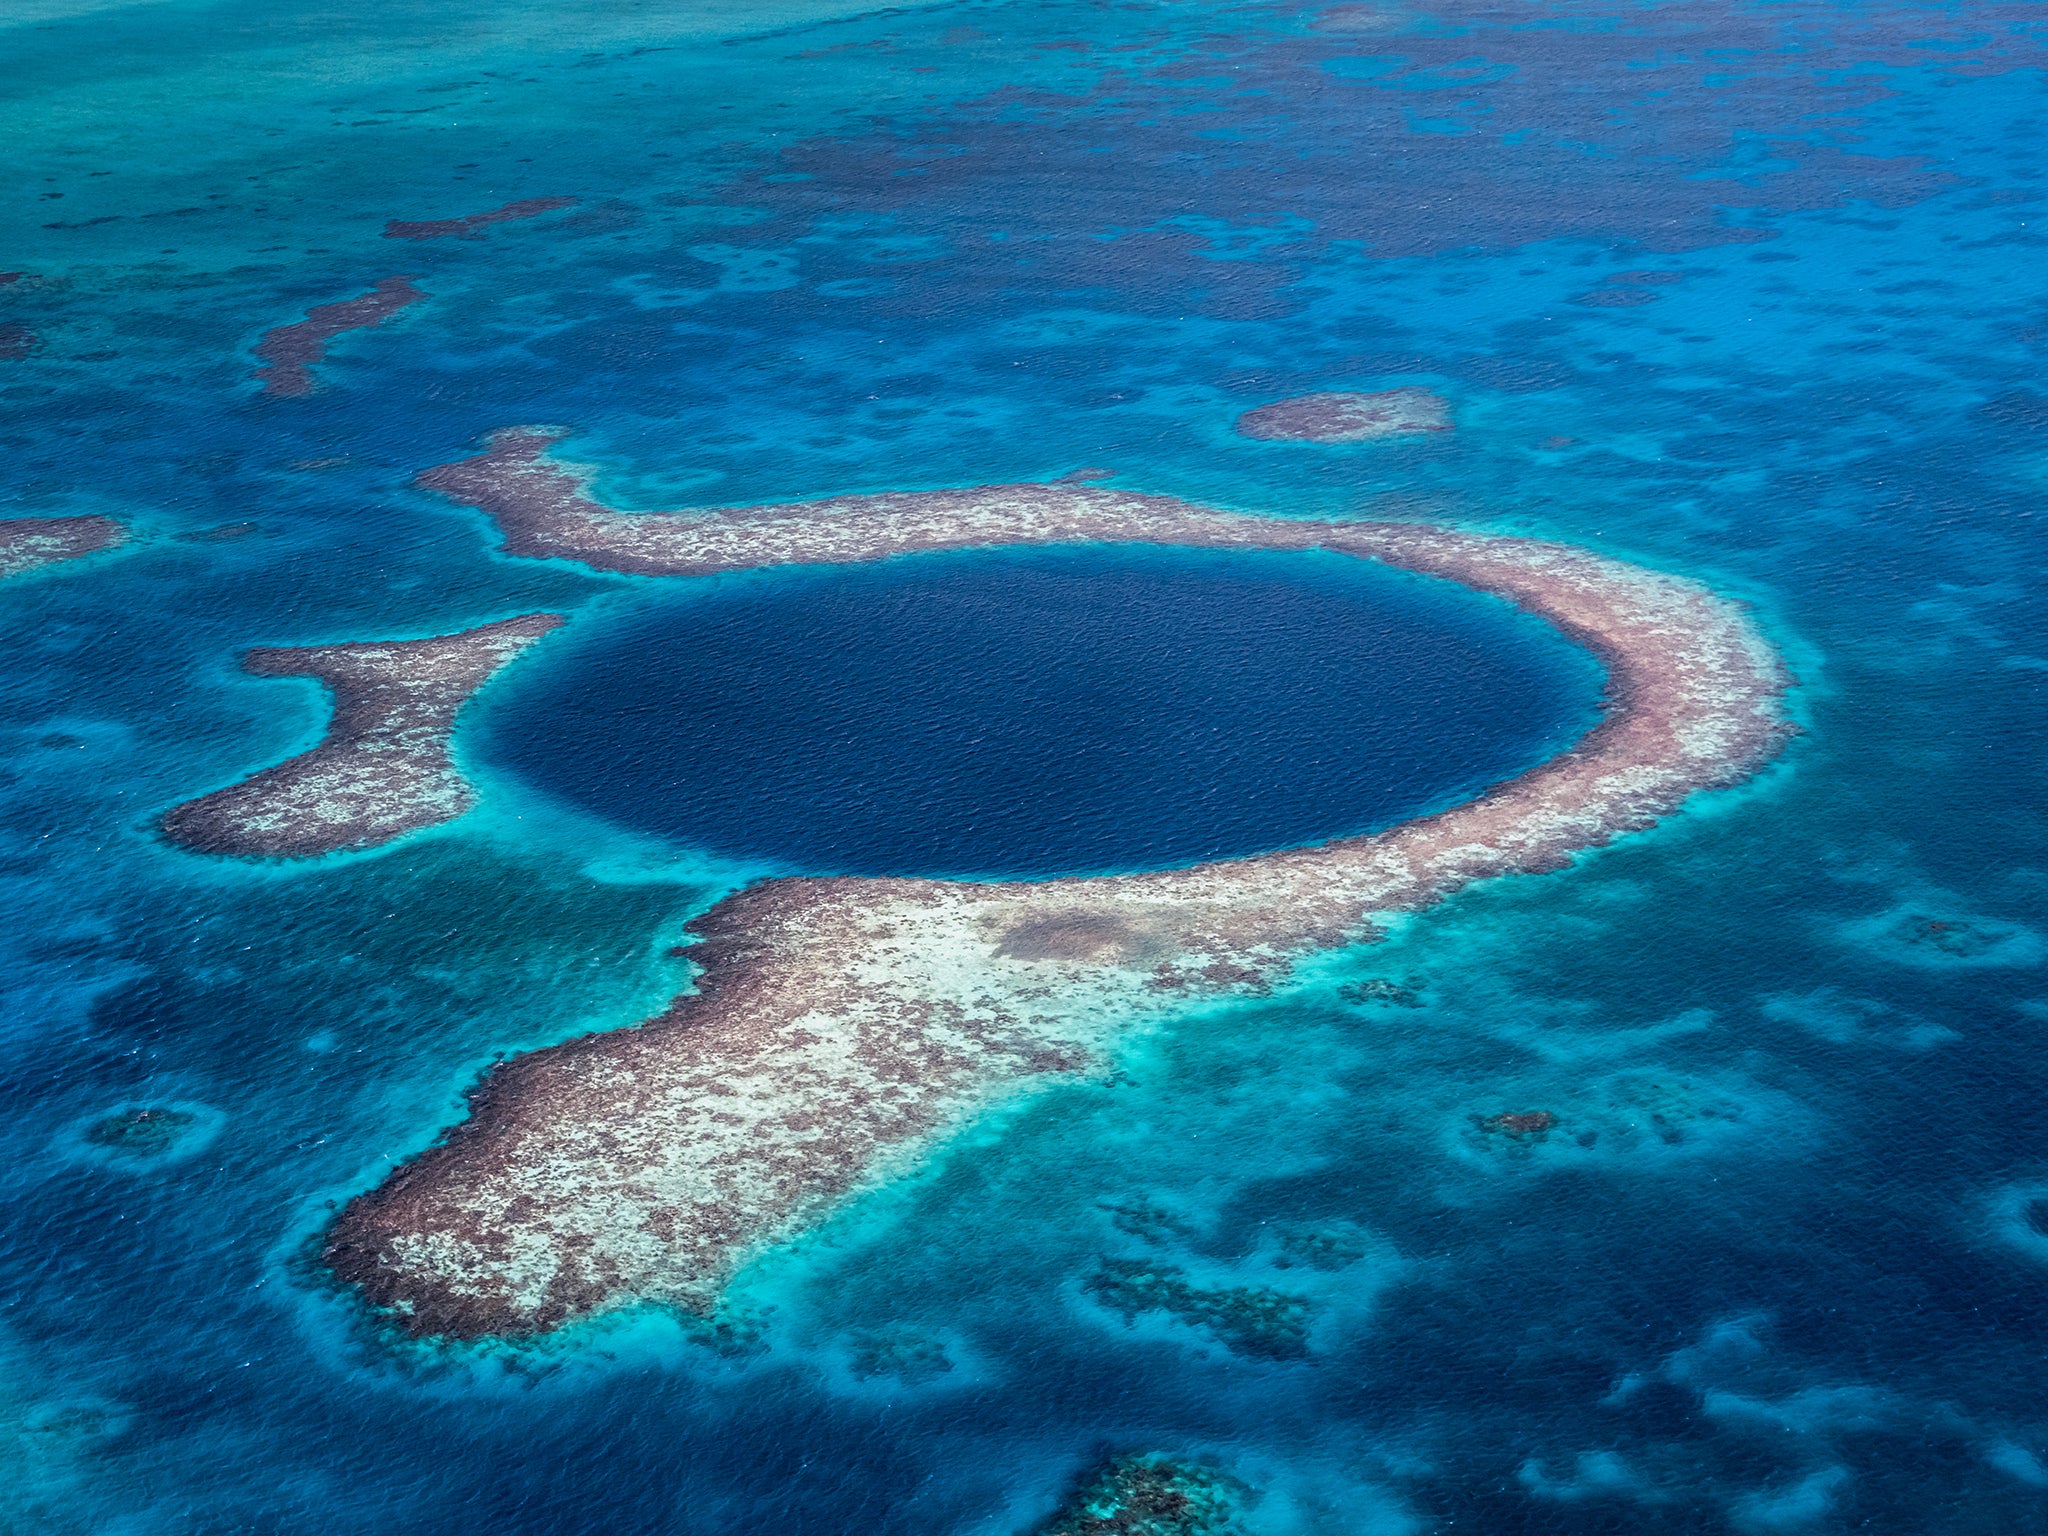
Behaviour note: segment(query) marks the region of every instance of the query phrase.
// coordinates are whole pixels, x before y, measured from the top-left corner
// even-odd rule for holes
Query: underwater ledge
[[[587,472],[548,458],[553,431],[497,433],[481,456],[428,471],[421,482],[496,519],[509,554],[647,575],[686,575],[787,563],[865,561],[921,550],[1080,541],[1334,551],[1460,582],[1543,617],[1606,664],[1610,681],[1601,721],[1575,746],[1472,800],[1365,837],[1139,875],[980,883],[908,878],[778,877],[738,891],[692,922],[698,987],[643,1024],[588,1035],[500,1063],[470,1092],[468,1117],[341,1212],[325,1236],[325,1264],[406,1334],[460,1339],[530,1334],[646,1301],[708,1313],[742,1265],[865,1190],[914,1168],[933,1146],[989,1108],[1067,1076],[1104,1070],[1118,1041],[1204,998],[1266,990],[1299,956],[1371,937],[1377,917],[1416,910],[1479,878],[1562,869],[1575,853],[1652,825],[1697,791],[1741,782],[1776,754],[1787,735],[1785,667],[1740,606],[1696,582],[1558,543],[1407,524],[1280,521],[1070,482],[835,498],[791,505],[683,513],[619,513],[590,499]]]

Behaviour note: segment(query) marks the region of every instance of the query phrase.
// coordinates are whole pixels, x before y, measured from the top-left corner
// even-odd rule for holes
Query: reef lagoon
[[[251,1532],[1345,1536],[2048,1532],[2048,1151],[2048,822],[2044,810],[2048,282],[2041,272],[2048,19],[2005,3],[1022,4],[541,6],[505,0],[20,0],[0,17],[11,182],[0,282],[0,1297],[0,1526],[44,1536]]]

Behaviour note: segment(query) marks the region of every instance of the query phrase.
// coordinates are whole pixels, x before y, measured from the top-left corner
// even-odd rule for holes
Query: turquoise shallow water
[[[1531,3],[1392,11],[1379,31],[1311,7],[974,3],[894,10],[166,3],[11,10],[0,51],[13,177],[1,303],[5,516],[110,512],[139,531],[130,549],[0,587],[0,1009],[6,1099],[0,1433],[7,1524],[40,1532],[1028,1530],[1086,1465],[1125,1449],[1211,1458],[1259,1492],[1247,1521],[1262,1532],[2025,1531],[2048,1529],[2048,1424],[2037,1376],[2048,1298],[2044,1092],[2042,488],[2048,469],[2039,12],[2017,5]],[[1800,676],[1801,737],[1776,769],[1563,873],[1474,888],[1373,948],[1325,957],[1283,996],[1194,1014],[1136,1048],[1120,1077],[1029,1104],[746,1276],[717,1337],[650,1316],[532,1350],[403,1354],[374,1339],[303,1258],[328,1211],[433,1136],[493,1055],[643,1018],[686,981],[680,926],[756,867],[601,823],[493,776],[478,814],[383,853],[278,869],[196,859],[153,836],[160,811],[312,743],[324,719],[317,687],[238,673],[245,647],[431,633],[546,606],[588,625],[661,599],[651,583],[499,557],[491,528],[410,484],[496,427],[559,422],[616,504],[669,507],[1115,471],[1114,484],[1260,513],[1424,517],[1606,548],[1747,599]],[[1292,392],[1405,385],[1445,395],[1457,430],[1415,442],[1324,448],[1235,438],[1237,413]],[[261,333],[404,273],[431,298],[332,346],[313,396],[265,400],[250,380]],[[1215,1310],[1263,1291],[1303,1302],[1299,1355],[1232,1349]],[[575,208],[438,243],[386,240],[382,226],[562,195]],[[109,1152],[89,1128],[138,1103],[192,1117],[174,1157]],[[1137,1261],[1212,1299],[1203,1325],[1103,1282]],[[1540,1108],[1558,1132],[1517,1141],[1484,1121]]]

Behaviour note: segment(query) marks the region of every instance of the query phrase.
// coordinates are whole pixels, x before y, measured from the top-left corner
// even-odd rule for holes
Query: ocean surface
[[[980,0],[869,10],[833,4],[13,0],[0,8],[0,109],[10,164],[0,308],[0,516],[112,515],[130,545],[0,586],[0,1528],[32,1533],[1012,1534],[1030,1531],[1106,1456],[1159,1451],[1236,1479],[1251,1534],[2048,1533],[2048,599],[2048,13],[2039,4],[1544,0],[1397,6]],[[682,926],[742,882],[777,868],[1001,874],[1154,866],[1373,825],[1515,770],[1582,730],[1599,678],[1534,622],[1386,575],[1077,550],[679,583],[503,557],[492,525],[412,484],[499,427],[554,423],[615,506],[724,505],[1112,472],[1107,485],[1272,516],[1379,516],[1556,539],[1692,577],[1747,603],[1797,675],[1798,739],[1766,773],[1558,872],[1481,884],[1258,1000],[1200,1007],[1134,1043],[1115,1075],[1024,1101],[742,1276],[716,1329],[649,1311],[522,1346],[400,1346],[325,1281],[311,1254],[335,1208],[431,1141],[493,1058],[647,1018],[690,980]],[[317,684],[241,673],[248,647],[429,635],[545,607],[572,620],[477,699],[455,742],[484,792],[474,814],[374,853],[279,865],[199,857],[156,834],[164,810],[312,745],[327,719]],[[1241,439],[1236,416],[1289,394],[1415,386],[1450,401],[1453,431],[1342,447]],[[266,332],[402,274],[430,297],[331,344],[306,398],[263,396],[252,349]],[[1299,1353],[1248,1351],[1217,1318],[1268,1297],[1307,1320]],[[1138,720],[1076,816],[1031,785]],[[383,229],[559,196],[574,206],[422,242]],[[1101,1278],[1136,1263],[1209,1307],[1117,1307]],[[1040,683],[1038,650],[1132,702],[1094,717]],[[895,797],[889,816],[848,817],[847,785]],[[1206,805],[1184,759],[1236,786]],[[1486,1129],[1542,1110],[1557,1134]]]

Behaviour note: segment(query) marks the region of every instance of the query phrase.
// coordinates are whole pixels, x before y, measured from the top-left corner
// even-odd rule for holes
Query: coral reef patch
[[[116,547],[126,540],[126,531],[118,521],[102,516],[10,519],[0,521],[0,579]]]
[[[90,1144],[126,1155],[141,1158],[155,1158],[171,1150],[198,1118],[192,1113],[174,1108],[145,1106],[131,1108],[92,1122],[82,1133],[83,1139]]]
[[[2048,957],[2048,944],[2039,932],[2020,923],[1952,910],[1945,904],[1912,902],[1844,926],[1844,934],[1857,946],[1893,962],[1929,970],[1961,970],[2035,966]]]
[[[412,831],[445,822],[469,809],[475,796],[448,756],[449,737],[458,708],[513,656],[565,621],[562,615],[537,612],[455,634],[415,640],[258,649],[244,657],[244,669],[259,676],[315,676],[335,695],[332,720],[320,745],[234,785],[173,808],[163,819],[164,833],[177,843],[204,852],[268,858],[301,857],[374,847]]]
[[[528,219],[574,205],[576,198],[556,196],[515,200],[492,210],[450,219],[414,221],[391,220],[382,232],[385,238],[420,240],[447,238],[474,239],[484,228],[498,223]]]
[[[1991,1208],[1992,1230],[2006,1245],[2036,1262],[2048,1262],[2048,1189],[2038,1184],[2007,1186],[1994,1197]]]
[[[1148,1242],[1164,1242],[1188,1237],[1194,1233],[1195,1226],[1179,1213],[1150,1201],[1134,1199],[1102,1205],[1113,1225],[1122,1232]]]
[[[1411,977],[1398,982],[1390,978],[1369,978],[1340,986],[1338,995],[1346,1002],[1365,1005],[1390,1006],[1414,1009],[1424,1007],[1423,978]]]
[[[1332,7],[1321,12],[1311,24],[1316,32],[1347,34],[1385,32],[1401,26],[1404,20],[1399,13],[1375,6],[1348,4]]]
[[[1482,1119],[1481,1130],[1517,1138],[1540,1137],[1559,1124],[1557,1116],[1546,1110],[1499,1113]]]
[[[302,397],[312,393],[318,382],[311,366],[323,360],[329,341],[348,331],[376,326],[410,304],[428,297],[404,275],[384,278],[369,294],[313,307],[302,320],[267,331],[254,350],[266,365],[254,372],[267,396]]]
[[[1452,430],[1449,403],[1429,391],[1411,387],[1373,393],[1326,392],[1294,397],[1251,410],[1238,417],[1236,432],[1250,439],[1328,443],[1349,443]]]
[[[225,1113],[205,1103],[189,1100],[136,1100],[116,1103],[71,1123],[59,1136],[55,1149],[63,1156],[104,1170],[138,1176],[188,1161],[210,1145],[228,1122]]]
[[[1084,1285],[1095,1300],[1130,1323],[1146,1312],[1160,1311],[1212,1335],[1234,1353],[1259,1359],[1288,1360],[1305,1358],[1312,1305],[1309,1298],[1261,1286],[1203,1287],[1192,1282],[1180,1267],[1144,1259],[1107,1258]]]
[[[1033,1536],[1242,1536],[1237,1508],[1244,1492],[1240,1484],[1218,1473],[1160,1456],[1124,1456],[1088,1474],[1065,1505],[1045,1523],[1034,1528]]]
[[[850,1342],[847,1365],[851,1374],[860,1380],[890,1379],[906,1387],[923,1386],[951,1373],[955,1366],[943,1340],[907,1326],[861,1331]]]
[[[1375,1246],[1370,1236],[1353,1222],[1339,1221],[1327,1225],[1291,1228],[1282,1232],[1273,1263],[1278,1268],[1305,1267],[1327,1273],[1334,1273],[1361,1261]]]
[[[1760,1133],[1773,1114],[1774,1099],[1749,1097],[1727,1084],[1682,1075],[1629,1069],[1567,1090],[1557,1108],[1533,1108],[1468,1115],[1459,1139],[1467,1156],[1522,1166],[1558,1167],[1648,1156],[1692,1155],[1708,1151],[1733,1136]]]
[[[405,1332],[465,1337],[544,1330],[575,1318],[649,1301],[708,1312],[741,1265],[861,1191],[916,1165],[929,1148],[990,1106],[1066,1075],[1108,1071],[1116,1043],[1203,997],[1243,995],[1268,987],[1300,956],[1372,935],[1378,916],[1415,910],[1476,879],[1561,869],[1580,851],[1654,824],[1698,790],[1740,782],[1776,754],[1786,735],[1783,667],[1741,608],[1695,582],[1564,545],[1419,525],[1292,521],[1213,511],[1171,499],[1066,483],[883,495],[672,515],[615,513],[588,498],[585,475],[545,457],[553,433],[498,433],[482,456],[428,472],[422,482],[495,517],[509,553],[645,574],[691,574],[781,563],[855,561],[926,549],[1084,541],[1331,550],[1454,581],[1517,602],[1595,653],[1609,670],[1603,719],[1576,746],[1473,800],[1363,838],[1131,876],[976,883],[904,878],[777,878],[740,890],[694,921],[697,989],[638,1027],[593,1034],[500,1063],[470,1094],[468,1118],[341,1213],[327,1235],[326,1262]],[[292,824],[265,801],[269,830]]]
[[[233,542],[262,532],[262,525],[252,521],[239,521],[186,531],[177,536],[181,542],[202,543],[216,543]]]

